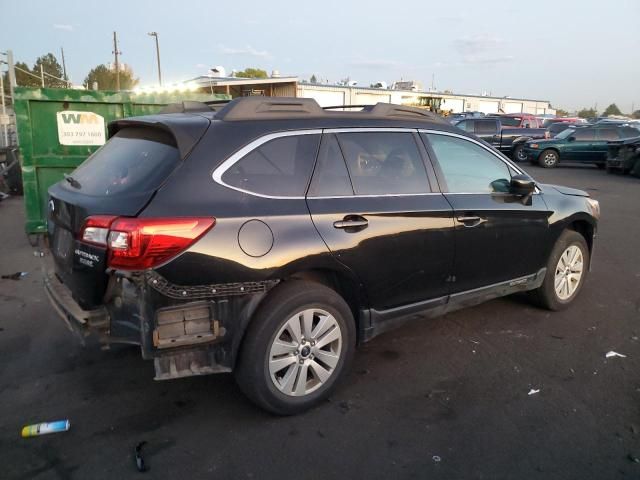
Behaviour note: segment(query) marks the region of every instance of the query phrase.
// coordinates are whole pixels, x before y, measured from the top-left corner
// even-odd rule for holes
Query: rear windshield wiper
[[[66,181],[73,187],[77,189],[79,189],[81,188],[81,184],[70,175],[65,173],[66,174],[63,174]]]

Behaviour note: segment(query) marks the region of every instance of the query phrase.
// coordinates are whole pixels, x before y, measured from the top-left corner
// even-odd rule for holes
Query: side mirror
[[[511,194],[522,196],[526,196],[531,195],[534,193],[536,186],[535,181],[525,175],[520,174],[512,176],[509,190]]]
[[[567,139],[568,142],[573,142],[577,139],[573,136],[569,136]]]

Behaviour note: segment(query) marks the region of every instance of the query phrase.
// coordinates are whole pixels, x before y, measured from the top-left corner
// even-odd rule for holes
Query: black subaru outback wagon
[[[583,191],[536,183],[496,150],[426,111],[383,103],[356,111],[321,109],[313,99],[253,98],[236,99],[216,112],[206,106],[186,105],[182,112],[118,120],[109,125],[110,140],[64,180],[50,188],[48,229],[52,266],[45,276],[45,288],[55,309],[73,330],[97,332],[104,341],[140,344],[143,357],[154,361],[157,380],[234,370],[240,388],[261,407],[280,415],[306,410],[328,395],[348,368],[356,345],[408,320],[427,318],[515,292],[528,291],[537,303],[552,310],[564,308],[576,298],[586,278],[600,206]]]

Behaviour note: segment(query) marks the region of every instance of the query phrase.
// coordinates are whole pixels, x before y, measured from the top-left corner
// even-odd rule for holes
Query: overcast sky
[[[153,85],[157,79],[153,38],[145,34],[156,30],[159,35],[164,82],[182,81],[207,72],[209,66],[222,65],[229,71],[253,66],[308,78],[313,74],[332,83],[347,76],[365,86],[376,81],[417,80],[430,87],[433,74],[437,89],[450,89],[457,93],[479,94],[485,91],[494,95],[550,100],[554,106],[571,109],[596,105],[601,110],[614,101],[624,112],[640,108],[640,0],[536,0],[520,2],[484,0],[426,1],[350,1],[290,2],[245,0],[241,2],[118,0],[105,2],[60,0],[38,2],[25,0],[1,2],[0,50],[13,49],[16,59],[32,65],[38,55],[52,51],[57,57],[63,46],[69,73],[74,83],[81,83],[92,66],[112,61],[112,31],[118,31],[122,61],[132,66],[142,85]]]

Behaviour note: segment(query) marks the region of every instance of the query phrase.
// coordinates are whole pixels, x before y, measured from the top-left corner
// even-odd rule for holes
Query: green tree
[[[36,75],[32,70],[26,63],[22,62],[16,62],[15,67],[15,72],[16,82],[17,86],[34,87],[41,87],[40,73],[38,68],[37,78],[32,75]]]
[[[631,114],[632,118],[636,119],[640,119],[640,110],[636,110]]]
[[[578,117],[583,118],[597,117],[598,115],[598,111],[593,108],[584,108],[578,112]]]
[[[52,88],[67,88],[67,80],[64,76],[62,67],[55,56],[49,52],[48,54],[38,57],[32,69],[33,74],[40,76],[41,66],[45,74],[44,77],[44,81],[45,87]]]
[[[556,116],[559,117],[567,117],[569,112],[561,108],[557,108],[556,111]]]
[[[253,68],[249,67],[242,71],[238,71],[235,76],[241,78],[256,78],[261,79],[268,78],[268,75],[266,71],[258,68]]]
[[[621,115],[621,111],[620,110],[614,102],[607,107],[603,113],[604,116],[617,115]]]
[[[317,83],[317,78],[314,73],[313,75],[312,73],[312,75],[309,80],[309,82],[314,84]]]
[[[91,69],[84,81],[84,85],[89,89],[92,89],[94,82],[97,82],[98,90],[116,90],[117,85],[116,72],[105,65],[101,64]],[[130,90],[134,88],[140,80],[135,78],[133,72],[130,68],[126,68],[120,71],[120,90]]]

